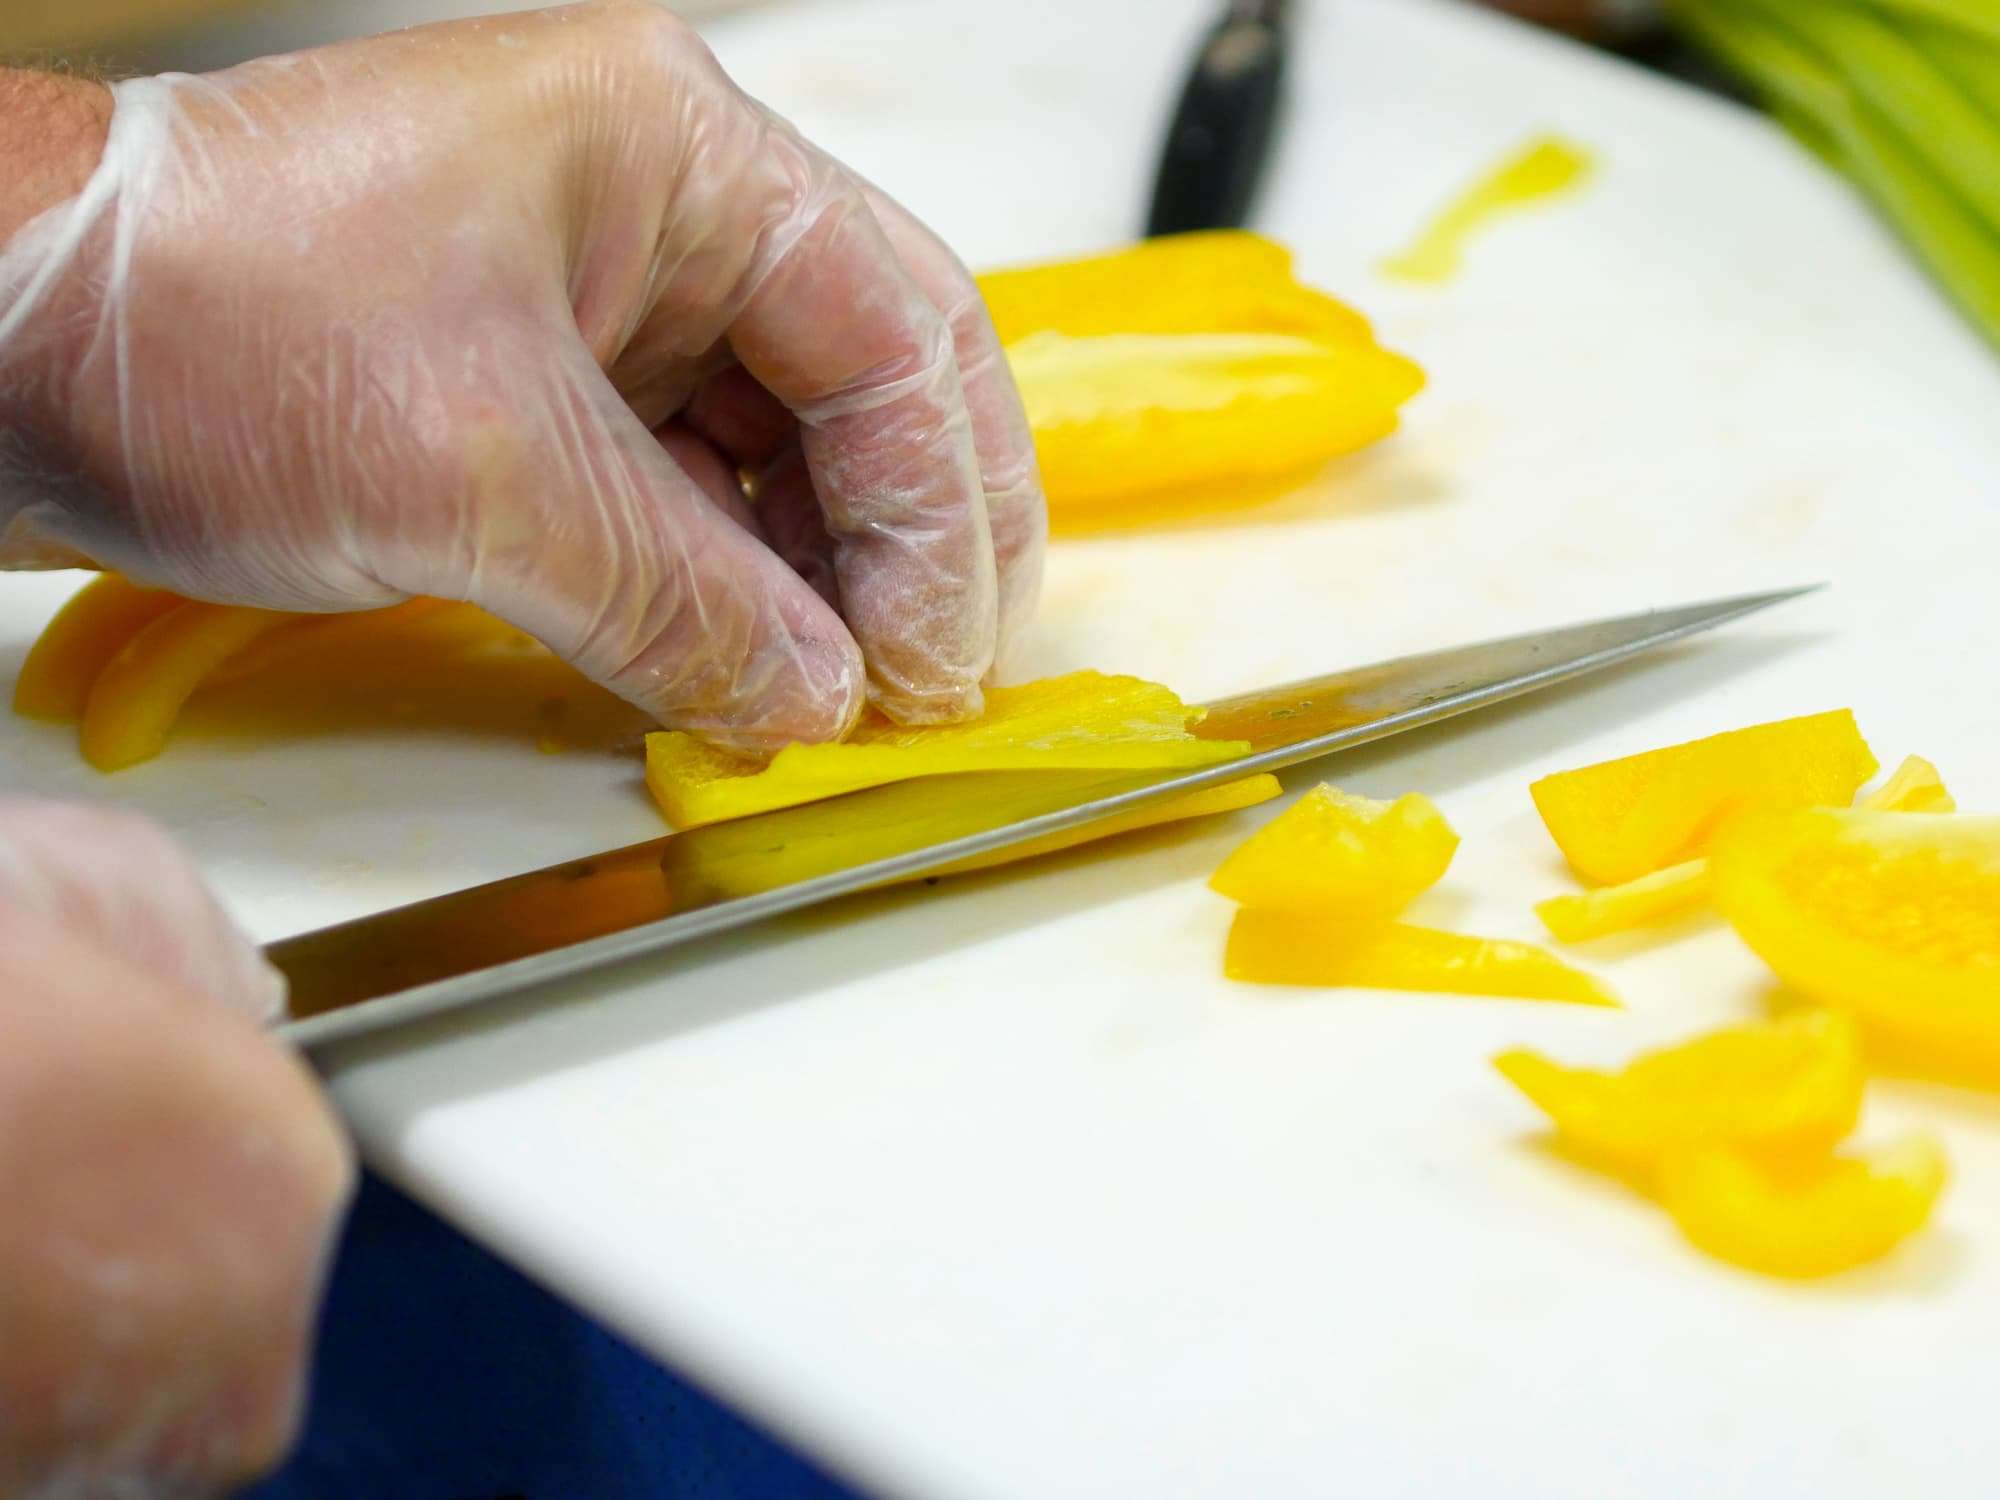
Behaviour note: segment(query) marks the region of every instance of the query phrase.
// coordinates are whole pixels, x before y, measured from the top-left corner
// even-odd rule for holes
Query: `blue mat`
[[[384,1182],[369,1175],[362,1186],[340,1247],[322,1320],[308,1423],[300,1448],[282,1472],[240,1494],[238,1500],[862,1500],[855,1494],[676,1376],[530,1282]]]

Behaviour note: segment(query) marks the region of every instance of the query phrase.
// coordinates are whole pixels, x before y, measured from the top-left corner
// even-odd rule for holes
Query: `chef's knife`
[[[738,927],[1258,772],[1280,769],[1560,683],[1808,592],[1795,589],[1648,613],[1419,655],[1212,703],[1196,732],[1211,739],[1248,741],[1248,755],[1190,771],[1004,773],[907,782],[683,832],[416,903],[274,943],[265,951],[290,982],[290,1018],[279,1030],[301,1044],[333,1039],[491,998]]]
[[[1282,99],[1286,36],[1284,0],[1229,0],[1223,18],[1206,34],[1185,79],[1162,153],[1145,232],[1154,236],[1198,230],[1239,227],[1245,221],[1271,147]]]

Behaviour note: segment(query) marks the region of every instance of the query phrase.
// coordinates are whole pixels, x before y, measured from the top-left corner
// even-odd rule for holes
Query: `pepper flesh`
[[[1604,984],[1536,946],[1507,940],[1474,937],[1405,923],[1348,925],[1327,917],[1280,910],[1241,908],[1230,925],[1224,974],[1231,979],[1261,984],[1388,989],[1551,1001],[1616,1008],[1620,1002]]]
[[[1551,835],[1578,874],[1597,883],[1619,883],[1700,854],[1729,815],[1750,808],[1847,804],[1878,767],[1848,709],[1754,726],[1541,778],[1531,786],[1531,795]]]
[[[97,677],[116,655],[143,628],[186,601],[171,592],[143,589],[114,574],[104,574],[92,580],[65,603],[33,643],[17,679],[13,700],[14,711],[22,716],[55,722],[74,722],[81,717]]]
[[[843,744],[788,746],[762,767],[682,733],[668,730],[647,736],[647,785],[675,828],[689,828],[920,777],[1000,771],[1191,769],[1247,754],[1247,743],[1201,739],[1189,732],[1203,711],[1185,704],[1167,688],[1137,679],[1082,671],[1017,687],[989,689],[986,714],[969,724],[908,729],[871,713]]]
[[[1390,803],[1353,795],[1323,784],[1312,789],[1233,852],[1208,882],[1213,890],[1245,906],[1297,910],[1314,909],[1350,920],[1394,917],[1443,875],[1459,843],[1458,837],[1430,799],[1412,792]]]
[[[1794,1159],[1826,1154],[1854,1128],[1865,1084],[1858,1036],[1850,1021],[1822,1011],[1779,1020],[1729,1027],[1639,1056],[1616,1072],[1565,1066],[1528,1049],[1515,1049],[1494,1058],[1495,1067],[1552,1120],[1562,1138],[1586,1158],[1628,1172],[1648,1174],[1665,1159],[1690,1152],[1726,1148]]]

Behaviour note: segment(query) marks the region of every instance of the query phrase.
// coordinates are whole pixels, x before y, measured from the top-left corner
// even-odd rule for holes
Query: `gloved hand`
[[[203,599],[318,611],[383,606],[415,593],[472,600],[520,626],[662,721],[749,749],[838,736],[868,693],[894,718],[920,723],[971,716],[999,646],[1033,608],[1046,526],[1026,418],[971,277],[920,224],[735,89],[691,31],[649,3],[607,2],[418,30],[210,74],[121,82],[102,163],[79,198],[17,232],[0,261],[0,567],[94,562]],[[746,507],[736,473],[769,473],[768,499]]]
[[[0,1495],[184,1497],[218,1492],[276,1462],[291,1440],[328,1242],[353,1180],[343,1134],[303,1068],[258,1029],[277,992],[277,978],[233,929],[163,833],[127,815],[42,803],[0,801],[0,1278]]]

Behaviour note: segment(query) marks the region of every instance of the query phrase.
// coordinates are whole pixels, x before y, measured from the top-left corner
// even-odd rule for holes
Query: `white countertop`
[[[1534,1117],[1485,1061],[1517,1042],[1593,1060],[1756,1011],[1768,979],[1725,930],[1706,925],[1585,957],[1626,993],[1625,1014],[1477,1000],[1237,989],[1218,975],[1226,908],[1200,881],[1264,811],[1024,870],[865,900],[327,1055],[333,1086],[372,1161],[520,1264],[879,1493],[936,1500],[1472,1493],[1542,1499],[1959,1493],[2000,1456],[1987,1405],[2000,1313],[2000,1112],[1991,1099],[1905,1082],[1872,1091],[1867,1135],[1921,1120],[1946,1136],[1958,1176],[1935,1229],[1896,1261],[1819,1288],[1766,1283],[1697,1257],[1656,1211],[1533,1150]],[[2000,807],[1992,568],[2000,550],[2000,370],[1848,192],[1750,114],[1436,0],[1322,0],[1301,7],[1296,103],[1263,223],[1433,373],[1404,433],[1303,497],[1218,525],[1061,543],[1029,668],[1133,670],[1199,697],[1486,635],[1824,577],[1832,591],[1607,678],[1352,755],[1318,772],[1370,794],[1429,791],[1465,836],[1457,866],[1417,919],[1533,939],[1532,901],[1568,884],[1525,793],[1542,771],[1759,720],[1851,703],[1883,760],[1930,754],[1968,807]],[[1201,0],[830,0],[718,24],[714,44],[744,83],[927,215],[977,263],[1101,246],[1129,233]],[[182,829],[251,924],[267,936],[655,833],[631,767],[452,734],[361,730],[250,750],[192,744],[111,781],[81,769],[59,731],[0,726],[6,780],[147,806]],[[1399,289],[1370,270],[1445,197],[1532,129],[1558,127],[1603,157],[1587,193],[1493,231],[1449,289]],[[69,584],[53,579],[4,589],[0,672]]]

